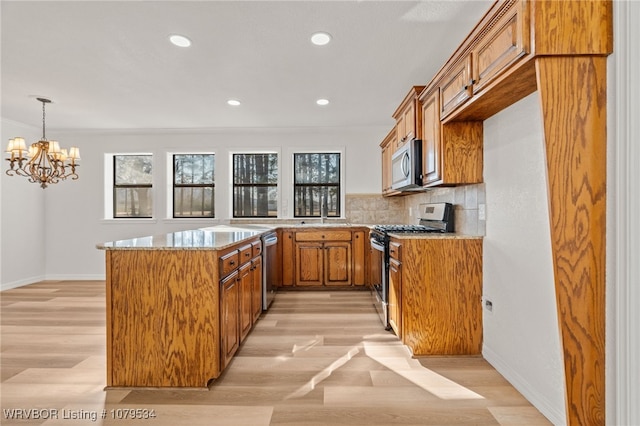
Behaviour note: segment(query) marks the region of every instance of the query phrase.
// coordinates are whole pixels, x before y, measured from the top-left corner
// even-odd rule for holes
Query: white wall
[[[484,122],[484,177],[486,189],[486,235],[484,241],[484,298],[493,301],[493,312],[484,309],[484,337],[483,356],[547,417],[555,424],[565,424],[564,377],[556,307],[551,247],[543,136],[538,94],[536,92]]]
[[[29,187],[26,182],[3,182],[3,269],[2,283],[29,281],[32,276],[50,279],[104,279],[104,252],[96,249],[95,245],[102,242],[200,227],[229,220],[229,152],[245,150],[275,150],[282,155],[282,188],[291,187],[291,170],[287,161],[295,149],[317,150],[328,149],[343,150],[346,193],[379,193],[381,185],[379,143],[388,132],[388,128],[365,128],[228,130],[224,131],[167,131],[150,133],[134,132],[88,132],[82,133],[49,131],[64,147],[79,146],[82,158],[78,171],[80,178],[76,181],[67,181],[51,186],[44,191],[44,203],[42,197],[42,190],[33,184]],[[186,152],[191,151],[212,151],[216,153],[216,192],[217,220],[179,220],[166,218],[165,164],[167,152]],[[104,153],[123,153],[127,152],[149,152],[154,154],[154,204],[156,217],[152,220],[104,220]],[[18,231],[15,227],[5,234],[5,230],[15,219],[24,224],[27,219],[21,208],[10,211],[5,221],[4,211],[16,192],[21,198],[26,194],[18,189],[18,184],[29,189],[28,194],[37,194],[40,205],[27,213],[37,216],[27,221],[40,223],[38,228],[29,230],[30,236],[24,240],[25,247],[10,254],[5,253],[4,244],[16,244]],[[39,266],[35,275],[27,272],[14,258],[24,256],[34,241],[46,243],[46,255],[36,252],[33,256]],[[283,190],[283,199],[288,196]]]
[[[3,160],[0,181],[2,204],[2,209],[0,213],[1,256],[0,289],[3,290],[35,282],[44,279],[46,274],[45,263],[45,201],[43,189],[33,183],[29,183],[25,177],[9,177],[5,173],[9,163]],[[3,119],[1,132],[3,157],[7,142],[11,138],[22,136],[29,142],[37,141],[42,134],[36,129]]]

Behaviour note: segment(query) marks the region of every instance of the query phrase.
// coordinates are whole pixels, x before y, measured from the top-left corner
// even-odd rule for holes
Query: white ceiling
[[[54,102],[47,107],[47,129],[203,129],[227,127],[303,127],[393,125],[392,114],[412,85],[425,85],[492,4],[491,0],[455,1],[171,1],[4,1],[0,2],[1,24],[1,70],[2,118],[37,126],[41,125],[41,105],[35,97],[48,97]],[[323,48],[312,45],[308,39],[315,30],[332,33],[333,42]],[[169,34],[180,33],[194,41],[190,48],[179,48],[167,42]],[[323,108],[314,104],[317,98],[327,98],[332,102]],[[230,107],[225,102],[231,98],[242,100],[241,107]]]

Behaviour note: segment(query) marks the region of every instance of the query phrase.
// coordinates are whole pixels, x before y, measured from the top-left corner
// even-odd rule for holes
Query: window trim
[[[167,179],[168,181],[169,192],[167,196],[168,208],[167,216],[171,219],[175,219],[180,221],[197,219],[195,220],[210,220],[216,218],[216,209],[217,205],[216,200],[216,154],[212,152],[171,152],[166,154],[168,155],[168,168],[171,179]],[[175,155],[213,155],[213,184],[175,184]],[[176,187],[185,188],[194,188],[198,187],[203,188],[212,188],[213,192],[213,200],[212,216],[175,216],[175,191]]]
[[[104,197],[106,198],[110,198],[110,206],[105,205],[105,207],[109,207],[109,220],[117,221],[128,220],[139,220],[148,221],[154,219],[155,209],[155,202],[156,202],[153,190],[153,183],[155,180],[155,161],[154,154],[147,152],[143,153],[139,152],[133,153],[118,153],[106,154],[105,161],[110,164],[110,177],[111,191],[105,191],[105,194],[110,194],[110,197]],[[151,216],[129,216],[123,217],[116,216],[116,205],[115,201],[116,195],[116,191],[120,188],[150,188],[152,196]],[[152,183],[135,185],[131,184],[116,184],[116,158],[126,156],[151,156],[152,172]],[[105,214],[107,211],[105,208]]]
[[[230,162],[229,171],[229,214],[231,219],[235,220],[258,219],[277,219],[281,217],[280,197],[276,196],[276,216],[235,216],[235,201],[234,190],[236,186],[241,187],[258,187],[275,188],[277,194],[281,194],[281,178],[282,174],[281,153],[276,150],[244,150],[242,151],[229,151],[229,158]],[[235,184],[235,164],[234,159],[236,155],[276,155],[277,175],[276,184],[257,184],[245,183]]]
[[[296,187],[315,186],[334,187],[338,187],[338,215],[334,216],[327,216],[331,219],[343,219],[345,216],[344,206],[346,185],[345,180],[345,172],[344,168],[345,160],[345,149],[339,149],[304,150],[295,149],[291,153],[291,185],[290,189],[291,201],[291,217],[296,218],[308,218],[312,219],[321,217],[321,214],[315,215],[296,215]],[[338,172],[339,180],[337,184],[332,183],[318,184],[296,184],[296,154],[339,154]]]

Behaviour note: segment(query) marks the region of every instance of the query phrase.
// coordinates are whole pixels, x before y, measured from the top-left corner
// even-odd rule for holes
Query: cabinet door
[[[242,266],[239,270],[238,283],[239,281],[239,299],[240,307],[239,305],[240,321],[240,341],[243,341],[250,330],[253,323],[252,321],[253,317],[252,312],[252,279],[251,262]]]
[[[239,321],[239,288],[238,275],[237,270],[221,282],[220,301],[220,313],[221,317],[220,321],[221,347],[221,370],[225,368],[239,347],[240,338]]]
[[[323,283],[323,243],[304,242],[302,243],[296,243],[296,286],[321,286]]]
[[[441,180],[442,159],[441,152],[442,145],[441,140],[441,130],[439,102],[439,89],[432,92],[423,100],[422,107],[423,110],[422,115],[423,123],[422,127],[423,175],[423,186]]]
[[[282,250],[282,265],[281,269],[282,273],[282,286],[293,286],[295,278],[295,269],[290,266],[296,263],[294,248],[294,241],[293,232],[289,231],[284,231],[282,234],[281,244]]]
[[[382,164],[382,191],[383,195],[391,195],[398,192],[391,189],[392,181],[391,169],[392,161],[392,157],[394,150],[395,143],[394,140],[396,136],[396,126],[385,138],[381,144]]]
[[[388,306],[389,322],[391,327],[398,337],[402,337],[401,332],[401,297],[402,275],[401,263],[392,257],[389,261],[389,285]]]
[[[353,286],[363,286],[367,281],[366,273],[367,271],[367,257],[369,242],[364,231],[354,231],[352,241],[352,253],[353,265],[352,269],[353,273]]]
[[[442,83],[440,86],[440,96],[441,118],[443,119],[459,106],[471,97],[472,90],[471,73],[471,56],[467,55],[449,69],[443,77]]]
[[[411,102],[407,107],[403,113],[404,131],[404,139],[403,144],[412,139],[416,137],[416,117],[415,102]]]
[[[477,93],[489,83],[501,75],[503,71],[529,52],[528,9],[523,2],[513,2],[509,9],[502,13],[495,20],[488,23],[488,29],[472,52],[473,58],[473,94]]]
[[[351,264],[351,256],[352,252],[351,243],[345,242],[328,242],[324,244],[324,257],[325,279],[325,284],[329,286],[336,285],[351,285],[351,277],[352,273]]]
[[[262,296],[263,266],[261,257],[255,257],[252,262],[252,300],[251,304],[252,308],[252,322],[255,323],[258,319],[262,312]]]

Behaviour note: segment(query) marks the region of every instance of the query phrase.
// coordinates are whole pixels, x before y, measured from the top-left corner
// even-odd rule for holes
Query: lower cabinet
[[[221,370],[225,368],[258,319],[262,311],[262,270],[261,243],[257,241],[232,250],[219,258],[220,270],[230,274],[221,280],[220,289],[221,340]],[[230,272],[225,266],[230,264],[237,267]]]
[[[400,244],[393,242],[392,241],[390,249],[389,270],[389,285],[388,306],[389,324],[397,336],[402,336],[401,323],[402,325],[401,309],[402,297],[401,299],[402,279],[402,266],[400,254]]]
[[[282,286],[312,288],[341,288],[364,287],[367,282],[368,260],[368,241],[366,237],[368,233],[365,229],[353,227],[309,227],[303,230],[293,229],[283,231],[282,236]]]
[[[391,271],[394,267],[398,270],[391,274],[390,283],[394,288],[390,292],[390,305],[392,296],[399,300],[400,314],[394,313],[394,308],[390,306],[390,315],[396,316],[396,324],[403,343],[407,345],[414,355],[476,355],[481,353],[482,341],[482,239],[442,238],[426,238],[424,239],[391,239],[402,247],[402,263],[395,267],[392,261]],[[395,283],[399,283],[399,292]]]
[[[238,276],[238,272],[234,271],[221,282],[220,287],[220,325],[221,347],[221,370],[225,368],[238,349],[240,341],[239,318],[239,302],[240,296]]]

